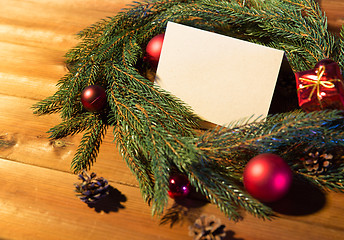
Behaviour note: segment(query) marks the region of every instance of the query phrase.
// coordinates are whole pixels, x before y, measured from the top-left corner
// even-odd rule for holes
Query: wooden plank
[[[119,188],[117,193],[110,199],[106,208],[98,213],[94,208],[90,208],[73,195],[73,183],[77,182],[74,175],[58,171],[35,167],[4,160],[0,160],[0,174],[4,174],[5,178],[2,182],[0,194],[0,238],[11,239],[113,239],[169,239],[169,234],[181,240],[186,233],[177,228],[170,229],[168,226],[158,227],[158,222],[150,217],[150,209],[143,202],[137,188],[114,185]]]
[[[4,58],[0,63],[0,157],[8,159],[0,159],[0,173],[3,178],[0,188],[0,239],[104,239],[190,239],[187,235],[187,226],[202,213],[213,214],[221,218],[229,230],[227,239],[277,239],[322,239],[343,239],[344,205],[344,194],[330,193],[324,196],[305,192],[294,192],[300,198],[293,198],[279,209],[285,212],[282,208],[301,209],[323,198],[325,204],[315,211],[304,214],[279,214],[280,218],[265,222],[243,212],[244,220],[237,223],[229,222],[214,206],[188,199],[184,200],[190,208],[185,217],[182,225],[177,224],[171,229],[168,225],[159,226],[159,221],[150,217],[150,209],[142,200],[136,181],[126,166],[112,142],[113,138],[110,130],[104,140],[96,163],[92,170],[109,180],[126,198],[126,202],[120,202],[125,209],[113,207],[109,213],[99,212],[89,208],[75,197],[73,191],[73,183],[77,181],[76,176],[70,173],[69,167],[71,159],[80,140],[80,135],[63,139],[57,142],[50,142],[45,132],[60,121],[57,115],[38,117],[34,116],[30,108],[33,103],[50,95],[56,91],[55,83],[66,73],[63,62],[63,56],[67,50],[77,43],[74,34],[91,24],[107,16],[112,16],[131,1],[107,0],[102,1],[90,0],[77,0],[73,1],[61,0],[14,0],[8,1],[0,0],[0,53]],[[324,0],[319,3],[327,14],[331,28],[337,30],[343,22],[343,0]]]
[[[48,126],[53,124],[57,119],[56,115],[37,118],[31,114],[31,109],[29,109],[33,101],[31,100],[6,96],[2,96],[1,101],[10,103],[1,105],[0,112],[7,113],[7,117],[0,117],[0,126],[5,126],[6,132],[2,132],[3,139],[7,140],[9,147],[2,149],[1,156],[5,157],[12,160],[58,170],[68,172],[71,158],[80,139],[76,137],[64,139],[66,146],[61,148],[57,147],[64,143],[57,144],[56,148],[49,142],[44,132]],[[115,150],[111,139],[106,139],[101,148],[101,153],[94,168],[92,170],[112,181],[114,184],[121,183],[127,185],[136,186],[137,184],[135,180],[128,170],[123,161]],[[344,200],[344,195],[340,194],[332,195],[328,200],[327,205],[324,210],[302,218],[296,217],[284,216],[284,222],[288,218],[298,227],[297,221],[302,221],[311,224],[323,225],[330,228],[336,228],[339,222],[343,221],[342,211],[344,212],[342,203]],[[259,231],[262,227],[258,221],[250,216],[247,216],[248,222],[254,231]],[[50,180],[53,185],[59,183],[61,179]],[[283,224],[278,221],[270,224],[283,227]],[[312,203],[312,196],[306,198]],[[16,111],[10,111],[13,107]],[[240,227],[237,231],[242,231]],[[13,179],[19,179],[17,176]],[[38,177],[41,174],[37,173]]]
[[[77,40],[75,34],[84,28],[108,16],[112,16],[132,1],[107,0],[103,1],[87,0],[68,1],[64,0],[58,1],[51,0],[47,1],[39,0],[30,1],[14,0],[8,1],[0,0],[1,5],[0,12],[0,54],[6,58],[1,61],[0,68],[0,81],[2,85],[0,89],[0,94],[5,94],[40,100],[52,94],[57,90],[55,86],[57,82],[66,72],[64,65],[64,54],[71,48],[77,44]]]
[[[0,126],[0,136],[2,136],[2,142],[6,144],[0,148],[0,157],[16,161],[58,170],[66,172],[70,172],[70,163],[79,144],[82,135],[80,134],[53,142],[48,139],[47,131],[60,122],[58,115],[42,116],[40,117],[33,115],[31,107],[36,101],[31,99],[14,97],[0,94]],[[92,169],[98,173],[110,177],[115,181],[124,183],[130,185],[137,185],[137,181],[128,169],[125,163],[121,157],[115,145],[111,129],[109,129],[100,149],[100,153],[96,163]]]
[[[72,1],[62,0],[58,1],[54,0],[30,0],[13,0],[9,1],[1,0],[0,18],[0,22],[6,25],[10,25],[18,26],[19,30],[22,27],[26,27],[30,30],[47,30],[48,29],[54,33],[68,34],[72,35],[79,31],[83,28],[103,18],[114,15],[127,5],[133,1],[129,0],[105,0],[101,1],[91,0],[78,0]],[[32,32],[34,34],[25,36],[24,39],[35,39],[35,31]],[[49,42],[49,34],[43,34],[44,42]],[[37,43],[41,41],[40,39],[36,39]],[[53,44],[55,39],[50,39]],[[26,32],[18,31],[24,34]],[[63,42],[59,42],[63,45]]]
[[[70,137],[62,140],[58,143],[49,142],[45,133],[49,126],[53,126],[59,120],[56,115],[39,117],[34,116],[31,111],[30,107],[34,102],[34,100],[20,98],[3,95],[0,95],[0,101],[9,103],[0,105],[0,112],[4,113],[0,117],[0,126],[5,126],[1,132],[2,140],[7,142],[9,145],[0,149],[0,157],[24,163],[65,172],[69,172],[70,161],[80,140],[80,136]],[[138,187],[135,179],[128,169],[112,142],[111,131],[106,137],[100,151],[100,155],[95,165],[92,170],[110,180],[115,184],[120,183],[126,185]],[[297,222],[301,221],[306,223],[322,225],[336,229],[338,226],[338,222],[344,221],[342,214],[344,207],[341,202],[344,202],[344,194],[330,194],[327,200],[325,208],[320,211],[304,216],[282,216],[286,219]],[[313,195],[307,196],[303,196],[303,200],[306,198],[310,203],[314,202],[313,198],[323,197],[323,195]],[[248,216],[251,225],[257,225],[257,220]],[[300,208],[308,205],[303,202]],[[258,222],[257,231],[261,227]],[[56,178],[55,182],[60,182]],[[300,195],[300,191],[295,193]],[[293,205],[298,202],[292,202]]]
[[[3,61],[0,65],[0,79],[1,84],[0,93],[8,95],[34,99],[37,101],[53,94],[57,89],[55,86],[59,78],[63,76],[66,71],[64,68],[61,51],[48,50],[35,47],[26,46],[3,42],[0,42],[0,53],[4,56],[6,56],[6,61]]]
[[[344,25],[344,1],[340,0],[318,0],[319,4],[321,8],[325,13],[327,17],[328,21],[329,29],[335,32],[339,32],[341,27]]]
[[[276,235],[280,239],[340,239],[344,235],[344,230],[340,223],[343,222],[343,218],[336,218],[339,205],[333,207],[333,202],[317,213],[307,217],[302,216],[292,218],[287,216],[283,216],[272,221],[262,221],[243,212],[244,220],[234,223],[225,218],[214,205],[205,205],[201,202],[190,199],[184,201],[184,208],[188,209],[181,221],[170,228],[169,224],[159,226],[160,220],[150,216],[150,209],[143,201],[137,188],[109,182],[116,189],[110,199],[106,200],[106,205],[102,204],[96,208],[90,208],[75,196],[73,190],[73,183],[77,182],[76,176],[68,173],[0,159],[0,173],[2,180],[0,191],[0,238],[11,239],[107,239],[191,239],[188,235],[188,226],[202,214],[214,215],[222,220],[228,232],[228,239],[276,239]],[[310,221],[318,215],[327,216],[328,224],[319,224],[315,221]],[[329,194],[331,199],[337,199],[336,194]],[[174,202],[170,200],[170,207]]]

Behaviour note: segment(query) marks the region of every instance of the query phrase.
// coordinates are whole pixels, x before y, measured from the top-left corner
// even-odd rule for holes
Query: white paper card
[[[190,106],[202,119],[221,125],[252,116],[267,116],[284,53],[285,52],[214,33],[175,23],[169,22],[166,29],[164,41],[157,70],[156,82],[164,89],[172,93]]]

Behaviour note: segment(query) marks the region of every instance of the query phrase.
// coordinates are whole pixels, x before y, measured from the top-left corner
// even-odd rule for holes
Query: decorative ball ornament
[[[187,196],[189,194],[190,190],[190,183],[186,176],[179,174],[175,175],[170,176],[169,181],[169,188],[168,192],[169,196],[173,199],[179,198],[183,198]]]
[[[146,47],[146,53],[145,60],[146,60],[150,63],[152,67],[157,67],[159,60],[161,52],[164,39],[164,33],[162,33],[152,38],[148,43]]]
[[[288,165],[282,158],[277,155],[268,153],[264,153],[256,156],[249,161],[246,166],[244,170],[243,177],[243,182],[247,192],[255,198],[263,202],[271,202],[276,201],[282,198],[288,191],[290,187],[292,180],[292,172]]]
[[[81,100],[83,107],[89,111],[94,112],[96,112],[102,110],[106,102],[106,93],[104,88],[98,85],[90,85],[84,89],[81,95]]]

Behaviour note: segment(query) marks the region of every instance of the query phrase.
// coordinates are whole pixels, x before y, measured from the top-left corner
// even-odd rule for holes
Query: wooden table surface
[[[214,214],[226,225],[227,235],[226,239],[344,239],[344,194],[336,193],[322,193],[295,187],[293,191],[294,195],[281,205],[276,207],[279,216],[272,221],[263,221],[243,212],[243,220],[235,223],[226,219],[215,206],[192,200],[187,200],[179,211],[183,217],[172,227],[168,224],[162,224],[158,218],[151,217],[150,207],[145,204],[141,197],[137,183],[117,151],[111,134],[107,135],[100,149],[100,154],[92,170],[109,180],[113,189],[111,197],[95,208],[90,208],[75,196],[73,184],[79,180],[70,171],[70,162],[80,140],[80,135],[53,142],[48,140],[46,131],[59,122],[59,117],[55,115],[39,117],[33,115],[31,107],[35,102],[53,94],[56,90],[55,84],[67,71],[64,65],[64,53],[78,42],[74,34],[104,17],[112,16],[131,1],[127,0],[73,0],[0,0],[0,56],[0,143],[0,239],[191,239],[188,235],[188,226],[202,214]],[[344,0],[323,0],[320,5],[327,12],[331,29],[336,30],[344,23]],[[171,199],[169,205],[172,213],[174,203]]]

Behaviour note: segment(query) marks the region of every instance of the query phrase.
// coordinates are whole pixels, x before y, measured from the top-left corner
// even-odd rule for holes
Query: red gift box
[[[331,60],[323,60],[316,65],[314,69],[306,71],[300,72],[295,73],[299,105],[302,109],[308,112],[312,111],[328,109],[344,109],[344,89],[343,78],[339,67],[337,63]]]

